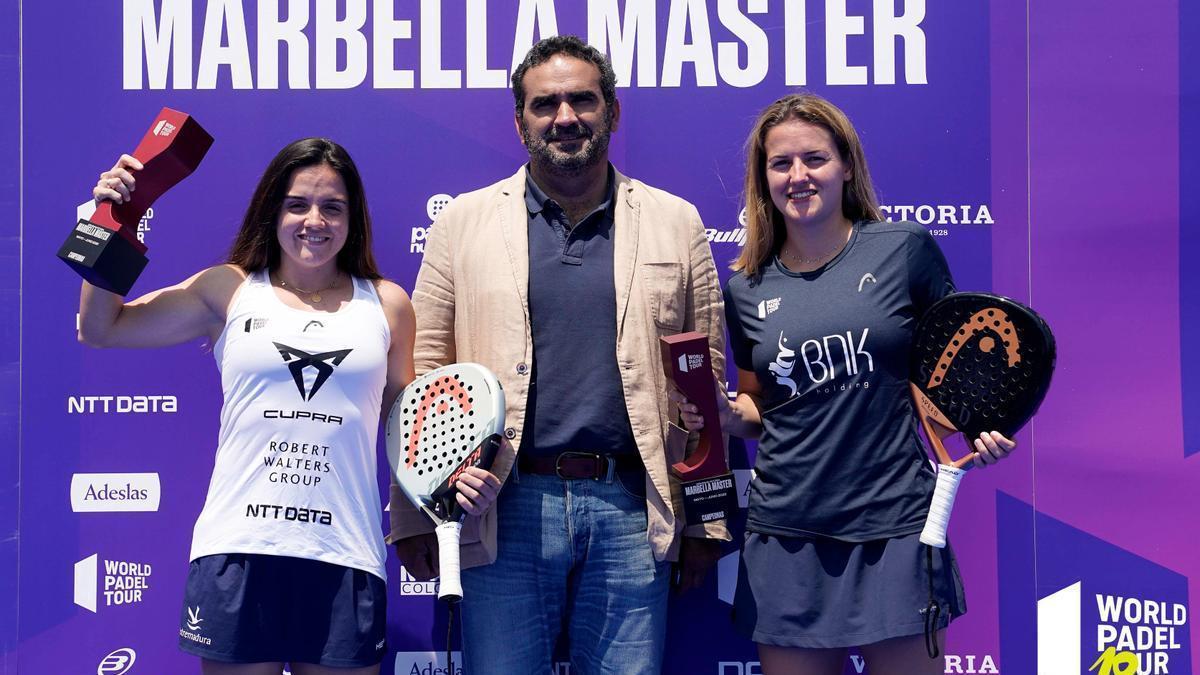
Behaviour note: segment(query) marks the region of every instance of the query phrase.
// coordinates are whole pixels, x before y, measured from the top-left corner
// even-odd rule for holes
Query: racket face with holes
[[[915,330],[910,362],[910,382],[956,429],[970,438],[986,431],[996,430],[1010,437],[1034,415],[1048,389],[1055,364],[1055,340],[1046,322],[1031,309],[1008,298],[984,293],[955,293],[942,299],[928,309]],[[918,395],[918,408],[925,406]],[[918,410],[923,416],[931,411]]]
[[[397,484],[415,505],[424,507],[433,517],[438,517],[433,498],[464,466],[478,464],[479,450],[490,437],[502,433],[505,407],[503,391],[496,377],[483,366],[471,363],[460,363],[438,368],[416,379],[405,388],[390,410],[386,429],[388,458]]]

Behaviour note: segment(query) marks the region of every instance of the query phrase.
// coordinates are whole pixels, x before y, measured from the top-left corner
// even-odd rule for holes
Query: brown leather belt
[[[615,473],[636,472],[645,471],[640,456],[631,454],[609,455],[587,452],[567,451],[555,456],[518,455],[518,470],[523,473],[547,475],[555,475],[563,479],[603,479],[610,480]]]

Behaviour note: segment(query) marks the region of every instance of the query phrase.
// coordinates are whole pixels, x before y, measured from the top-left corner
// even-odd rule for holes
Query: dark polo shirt
[[[637,454],[616,358],[616,304],[613,265],[614,247],[615,173],[609,165],[605,201],[572,228],[563,209],[537,186],[532,177],[527,178],[525,200],[528,212],[529,270],[528,283],[534,357],[521,454],[551,456],[569,450],[616,454]]]

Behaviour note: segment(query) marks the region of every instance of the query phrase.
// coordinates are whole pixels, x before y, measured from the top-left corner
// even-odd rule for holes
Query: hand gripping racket
[[[950,456],[942,441],[954,433],[962,432],[969,442],[983,432],[996,430],[1010,437],[1034,415],[1049,387],[1055,363],[1055,340],[1046,322],[1031,309],[1008,298],[982,293],[956,293],[939,300],[927,310],[915,329],[908,376],[917,414],[939,463],[936,486],[920,542],[939,548],[944,547],[950,514],[961,477],[974,465],[974,452],[956,460]]]
[[[388,417],[386,432],[388,458],[396,482],[411,502],[434,520],[439,549],[440,581],[439,598],[452,603],[461,600],[459,549],[461,526],[465,513],[456,501],[455,482],[468,467],[476,466],[489,470],[501,444],[505,410],[504,394],[496,377],[484,367],[474,363],[460,363],[438,368],[415,379],[403,391],[392,407]]]

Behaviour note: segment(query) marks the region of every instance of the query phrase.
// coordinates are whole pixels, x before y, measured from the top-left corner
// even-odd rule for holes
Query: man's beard
[[[532,162],[541,168],[558,173],[576,175],[605,158],[611,135],[611,127],[606,114],[602,128],[594,130],[580,122],[569,127],[551,126],[547,133],[540,137],[533,136],[525,122],[521,121],[521,133]],[[579,143],[580,147],[573,153],[565,152],[551,145],[552,141],[571,140]]]

